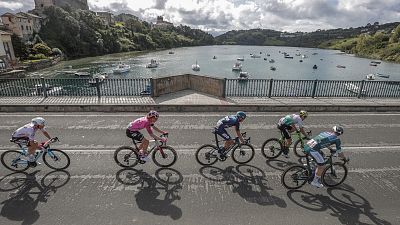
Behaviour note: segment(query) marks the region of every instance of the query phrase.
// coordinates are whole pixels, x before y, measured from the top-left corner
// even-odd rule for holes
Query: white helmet
[[[45,126],[45,122],[46,122],[44,118],[40,117],[35,117],[37,118],[34,118],[30,121],[35,125],[41,125]]]

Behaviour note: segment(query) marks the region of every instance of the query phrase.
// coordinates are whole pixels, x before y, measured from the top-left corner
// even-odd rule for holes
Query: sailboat
[[[200,71],[200,67],[197,62],[197,61],[196,59],[196,64],[193,64],[192,66],[192,70],[195,71]]]

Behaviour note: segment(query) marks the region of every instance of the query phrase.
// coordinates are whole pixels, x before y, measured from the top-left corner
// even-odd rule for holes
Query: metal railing
[[[130,96],[151,95],[151,78],[147,79],[106,79],[102,80],[98,78],[77,78],[73,79],[39,78],[26,78],[22,79],[0,79],[0,96],[11,96],[15,97],[20,96],[41,96],[45,97],[52,96],[99,96],[97,97],[106,96]]]
[[[368,81],[364,80],[360,81],[323,80],[284,80],[262,79],[248,79],[244,80],[238,79],[225,79],[225,95],[228,97],[313,97],[356,97],[361,98],[370,97],[393,98],[400,97],[400,81]]]
[[[250,79],[246,80],[234,79],[224,79],[224,97],[319,97],[354,97],[363,98],[367,97],[396,98],[400,97],[400,81],[365,81],[315,80],[284,80],[262,79]],[[117,79],[79,78],[72,79],[40,78],[25,78],[21,79],[0,79],[0,96],[42,96],[44,97],[53,96],[132,96],[151,95],[153,91],[152,88],[152,78],[143,78],[133,79],[129,78]]]

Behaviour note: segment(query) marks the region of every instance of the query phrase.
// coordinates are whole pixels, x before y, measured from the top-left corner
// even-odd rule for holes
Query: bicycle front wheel
[[[169,167],[173,165],[176,161],[177,159],[177,155],[176,150],[169,146],[160,146],[159,149],[157,149],[153,152],[152,157],[153,160],[156,165],[160,167]]]
[[[70,164],[70,159],[69,157],[64,151],[56,149],[48,149],[48,151],[43,154],[43,160],[46,165],[52,169],[57,170],[63,170],[67,168]]]
[[[13,150],[8,150],[10,151],[5,151],[1,156],[1,163],[8,169],[14,171],[24,171],[28,169],[29,167],[27,162],[28,161],[21,158],[25,156],[19,151]]]
[[[329,187],[334,187],[339,185],[342,183],[343,183],[347,176],[348,170],[346,166],[342,163],[338,162],[336,162],[332,164],[327,166],[324,170],[322,176],[322,183]]]
[[[309,174],[307,168],[303,166],[298,165],[294,165],[286,169],[283,173],[281,179],[282,184],[288,189],[297,189],[304,185],[307,181],[309,178]]]
[[[199,164],[204,165],[211,165],[217,162],[217,157],[212,154],[216,151],[218,151],[216,146],[208,144],[202,146],[198,149],[197,150],[195,154],[196,160]]]
[[[275,138],[272,138],[267,140],[262,144],[261,151],[265,158],[266,157],[268,159],[273,159],[278,157],[282,152],[283,147],[279,139]]]
[[[306,153],[304,151],[304,142],[303,140],[303,144],[301,140],[297,140],[294,145],[293,150],[296,156],[301,157],[299,158],[303,158],[306,157]]]
[[[114,159],[116,163],[120,166],[125,168],[132,167],[136,166],[138,163],[139,156],[136,150],[131,147],[127,146],[121,146],[123,147],[119,147],[114,153]]]
[[[254,150],[253,146],[252,146],[248,144],[242,144],[240,145],[239,145],[232,150],[232,157],[233,161],[239,164],[244,164],[250,162],[253,158],[255,154],[255,150]]]

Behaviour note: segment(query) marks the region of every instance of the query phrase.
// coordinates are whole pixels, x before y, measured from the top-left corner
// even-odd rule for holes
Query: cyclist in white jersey
[[[35,152],[39,145],[37,141],[35,141],[35,134],[37,130],[40,130],[48,139],[52,139],[48,132],[44,128],[46,123],[45,119],[41,117],[36,117],[31,120],[31,123],[29,123],[17,129],[12,135],[12,140],[17,142],[21,144],[25,144],[28,148],[28,160],[31,166],[36,166],[35,157]]]

